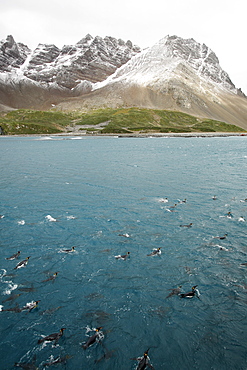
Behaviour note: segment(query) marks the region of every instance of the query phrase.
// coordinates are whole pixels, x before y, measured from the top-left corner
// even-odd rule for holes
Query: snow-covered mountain
[[[223,71],[219,64],[219,61],[215,53],[204,44],[199,44],[193,39],[185,39],[175,36],[167,36],[152,47],[145,50],[140,54],[130,60],[130,62],[120,68],[111,76],[106,80],[104,84],[119,81],[127,83],[137,83],[143,86],[156,86],[157,90],[158,85],[163,86],[164,82],[178,76],[183,77],[181,73],[189,74],[189,70],[197,75],[199,79],[208,82],[215,83],[224,88],[232,91],[237,92],[234,85],[225,71]],[[98,86],[104,86],[99,84]]]
[[[94,38],[88,34],[75,45],[65,45],[62,49],[50,44],[39,44],[33,52],[26,46],[21,43],[16,43],[12,36],[8,36],[7,39],[0,42],[0,103],[16,108],[49,108],[49,104],[55,104],[63,98],[75,96],[91,91],[93,83],[104,80],[136,54],[140,52],[140,48],[130,41],[124,42],[123,40],[110,37],[102,38],[98,36]]]
[[[70,89],[76,87],[80,81],[88,81],[92,83],[105,80],[110,75],[118,68],[124,64],[133,56],[140,51],[139,47],[135,46],[129,41],[118,40],[112,37],[105,37],[104,39],[98,36],[94,38],[89,34],[74,45],[66,45],[60,50],[55,45],[39,44],[38,46],[30,56],[25,64],[24,71],[24,75],[34,80],[50,83],[55,82],[59,85]]]
[[[167,36],[151,47],[141,51],[129,41],[125,42],[111,37],[99,38],[88,35],[73,46],[65,46],[60,50],[56,46],[40,44],[33,52],[22,44],[16,44],[11,37],[0,45],[0,103],[16,108],[18,107],[42,109],[48,109],[55,105],[57,109],[68,110],[85,110],[94,108],[105,107],[137,106],[146,108],[179,110],[198,116],[212,118],[235,124],[247,129],[247,100],[241,90],[236,88],[227,73],[221,68],[216,54],[204,44],[199,44],[193,39],[185,39],[175,36]]]
[[[127,106],[136,106],[145,108],[177,110],[201,117],[216,119],[235,124],[247,129],[247,100],[241,90],[236,88],[228,75],[220,66],[219,61],[214,52],[205,45],[199,44],[193,39],[185,39],[175,36],[166,36],[153,46],[144,50],[133,57],[104,81],[94,84],[92,92],[81,98],[78,98],[59,104],[59,109],[76,109],[80,110],[105,106],[116,107]]]

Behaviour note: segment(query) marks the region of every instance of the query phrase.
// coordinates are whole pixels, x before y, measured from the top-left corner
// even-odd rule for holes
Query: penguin
[[[189,228],[192,227],[193,224],[191,222],[190,224],[184,225],[180,225],[180,227],[185,227]]]
[[[6,309],[2,309],[1,311],[5,311],[20,312],[27,310],[30,312],[35,308],[37,307],[39,302],[41,301],[39,300],[35,301],[28,302],[25,306],[24,306],[21,308],[17,305],[14,307]]]
[[[13,260],[18,258],[21,252],[22,251],[18,251],[18,252],[9,257],[6,258],[6,260]]]
[[[95,329],[96,333],[90,337],[89,338],[87,342],[83,345],[82,346],[85,351],[88,347],[89,347],[95,343],[95,342],[100,340],[100,331],[102,328],[103,327],[99,327]]]
[[[30,312],[35,308],[37,307],[39,302],[41,301],[39,300],[35,301],[32,301],[26,304],[22,309],[22,311],[27,310]]]
[[[240,216],[238,220],[240,222],[245,222],[246,221],[244,217],[242,216]]]
[[[224,251],[228,251],[230,250],[222,246],[219,246],[220,250]]]
[[[66,249],[62,251],[66,253],[74,252],[75,251],[75,247],[74,246],[70,249]]]
[[[179,203],[180,204],[188,202],[187,201],[186,197],[184,200],[182,200],[178,199]]]
[[[172,291],[167,295],[166,299],[167,298],[168,298],[174,295],[178,295],[180,294],[182,285],[178,286],[179,287],[172,289],[168,289],[170,290]]]
[[[55,272],[55,273],[46,279],[41,282],[45,282],[50,281],[52,280],[55,280],[56,276],[57,278],[58,272]]]
[[[18,293],[20,294],[13,294],[9,297],[2,301],[2,303],[9,302],[9,301],[13,301],[19,297],[22,293]]]
[[[57,306],[59,307],[54,307],[43,311],[42,310],[41,315],[51,315],[57,311],[64,306]]]
[[[120,236],[128,238],[131,236],[127,233],[123,233],[125,234],[119,234],[119,236]]]
[[[31,286],[32,287],[21,287],[17,289],[23,292],[35,292],[36,291],[36,287],[35,289],[32,283]]]
[[[166,208],[166,211],[171,212],[175,212],[175,207],[176,209],[177,204],[173,204],[175,205],[170,207],[171,208]]]
[[[116,255],[115,258],[118,259],[126,260],[130,255],[130,252],[126,252],[128,253],[124,255]]]
[[[66,355],[62,357],[59,356],[53,360],[51,360],[43,365],[44,366],[49,366],[60,363],[66,363],[67,359],[71,358],[71,356],[67,355]]]
[[[174,206],[171,206],[170,209],[174,209],[177,205],[177,203],[175,203]]]
[[[199,292],[196,288],[197,288],[197,285],[193,286],[191,291],[187,293],[180,293],[180,297],[183,298],[194,298],[192,297],[197,296],[199,298],[200,293]]]
[[[169,212],[175,212],[175,208],[174,210],[171,206],[170,210],[169,208],[165,208],[166,211]]]
[[[67,328],[61,328],[59,332],[58,333],[54,333],[42,338],[38,340],[38,344],[42,343],[46,341],[55,341],[56,344],[59,339],[63,334],[63,331]]]
[[[145,351],[142,357],[134,358],[131,360],[137,360],[139,362],[137,368],[137,370],[144,370],[148,367],[154,370],[154,367],[149,363],[150,359],[148,355],[148,353],[149,349],[146,351]]]
[[[149,256],[161,255],[161,247],[157,248],[154,248],[152,252],[146,255]]]
[[[227,233],[222,236],[217,236],[213,238],[218,239],[222,240],[226,239],[226,238],[228,234]]]
[[[20,308],[17,304],[16,306],[11,308],[3,309],[1,305],[0,310],[1,311],[6,311],[19,313],[22,312],[22,308]]]
[[[27,257],[26,258],[26,259],[18,263],[14,269],[18,269],[26,266],[30,257],[31,256]]]
[[[32,362],[23,362],[15,363],[14,366],[16,367],[20,367],[27,370],[38,370],[38,367],[34,364],[36,364],[36,356],[35,354],[32,360]]]

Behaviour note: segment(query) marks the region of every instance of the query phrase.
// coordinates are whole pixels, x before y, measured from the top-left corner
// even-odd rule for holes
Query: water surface
[[[246,223],[241,218],[247,219],[247,193],[246,188],[247,150],[246,137],[207,138],[177,138],[49,137],[3,137],[0,141],[1,154],[0,173],[1,204],[0,209],[1,248],[0,287],[2,309],[21,307],[33,300],[40,300],[38,307],[30,312],[0,311],[0,329],[1,369],[12,369],[15,362],[34,362],[41,368],[53,357],[69,355],[65,369],[135,369],[138,362],[131,359],[140,356],[149,348],[149,356],[155,369],[183,370],[192,369],[247,369],[246,342],[246,287],[246,255]],[[82,345],[91,333],[87,329],[103,326],[104,340],[84,351]],[[171,289],[180,285],[182,292],[190,291],[193,285],[197,285],[201,295],[188,300],[175,296],[166,298]],[[36,342],[44,335],[58,332],[61,327],[67,328],[55,347],[50,343],[40,345]],[[16,264],[31,255],[26,268],[14,269]],[[162,255],[153,257],[147,256],[153,249],[161,247]],[[18,260],[10,261],[5,259],[20,250],[21,254]],[[118,261],[114,256],[129,252],[130,258]],[[59,273],[54,281],[43,282],[55,272]],[[63,253],[73,246],[76,252]],[[223,240],[213,237],[227,235]],[[192,227],[180,227],[191,223]],[[228,211],[233,215],[227,218]]]

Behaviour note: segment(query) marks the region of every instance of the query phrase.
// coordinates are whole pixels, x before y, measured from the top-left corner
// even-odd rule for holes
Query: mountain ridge
[[[94,84],[92,91],[81,97],[71,99],[66,102],[58,104],[57,109],[65,110],[69,109],[84,110],[105,107],[128,107],[133,106],[152,109],[167,109],[180,111],[200,117],[206,117],[212,119],[221,120],[227,123],[236,124],[247,130],[247,100],[243,93],[235,87],[227,73],[220,67],[218,59],[214,52],[203,44],[196,43],[193,39],[183,39],[176,36],[166,36],[153,46],[144,50],[132,58],[104,81]]]
[[[143,108],[176,110],[202,117],[219,120],[238,125],[247,130],[247,100],[241,89],[237,89],[226,72],[221,68],[216,54],[204,44],[199,44],[193,39],[184,39],[174,35],[165,37],[149,48],[142,50],[131,42],[109,37],[102,38],[98,36],[94,38],[90,35],[86,35],[75,45],[65,46],[60,50],[54,45],[40,44],[33,52],[26,46],[20,43],[15,44],[14,39],[8,35],[7,41],[0,43],[0,104],[14,108],[51,109],[68,111],[72,110],[85,111],[105,107],[115,108],[136,106]],[[6,67],[6,55],[10,65]]]
[[[9,35],[5,40],[0,41],[0,109],[4,110],[21,108],[42,109],[48,109],[55,105],[63,99],[83,94],[91,90],[93,83],[104,80],[120,66],[125,63],[134,55],[140,51],[139,47],[135,45],[129,40],[125,42],[122,40],[107,36],[104,39],[98,36],[94,37],[88,34],[74,45],[65,45],[60,49],[52,44],[40,44],[32,51],[25,45],[21,43],[16,43],[13,36]]]

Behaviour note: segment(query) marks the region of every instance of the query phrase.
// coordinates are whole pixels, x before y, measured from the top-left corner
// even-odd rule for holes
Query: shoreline
[[[212,133],[164,133],[160,134],[154,133],[140,134],[134,135],[136,134],[124,134],[114,135],[120,137],[118,138],[125,137],[137,137],[144,138],[151,137],[155,138],[162,137],[168,137],[166,138],[173,137],[182,137],[186,138],[195,137],[220,137],[239,136],[247,136],[247,132],[246,134],[242,133],[235,133],[237,132],[230,133],[218,132],[214,132]]]
[[[126,138],[158,138],[181,137],[185,138],[198,137],[203,137],[207,138],[214,137],[225,137],[236,136],[247,137],[247,133],[239,132],[210,132],[176,133],[142,133],[120,134],[114,133],[102,134],[96,133],[88,134],[90,133],[68,132],[62,132],[64,133],[44,134],[25,134],[15,135],[17,134],[11,135],[0,135],[0,138],[19,137],[103,137]]]

